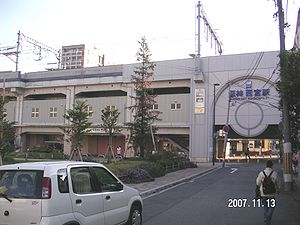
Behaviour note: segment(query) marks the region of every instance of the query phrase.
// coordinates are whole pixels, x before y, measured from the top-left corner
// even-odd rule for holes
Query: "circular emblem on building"
[[[232,128],[238,133],[242,135],[247,136],[249,137],[258,135],[264,131],[267,127],[267,125],[263,123],[264,117],[264,112],[261,106],[256,102],[249,101],[245,101],[241,103],[240,103],[238,107],[236,109],[234,115],[235,123],[231,124]]]
[[[254,129],[256,128],[262,123],[263,117],[264,114],[262,109],[258,103],[249,101],[245,101],[238,106],[235,112],[235,119],[237,123],[241,128],[248,129]]]

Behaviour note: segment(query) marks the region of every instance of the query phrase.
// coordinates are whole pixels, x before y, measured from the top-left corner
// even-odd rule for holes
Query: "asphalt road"
[[[144,202],[143,224],[146,225],[257,225],[264,224],[263,217],[263,208],[258,206],[258,203],[254,200],[255,186],[255,182],[258,172],[264,168],[264,164],[249,163],[251,164],[239,164],[221,168],[203,176],[198,177],[188,182],[153,196],[146,198]],[[276,206],[273,218],[273,225],[300,225],[300,211],[299,204],[286,193],[281,193],[276,200]],[[280,165],[275,164],[274,169],[281,174]]]

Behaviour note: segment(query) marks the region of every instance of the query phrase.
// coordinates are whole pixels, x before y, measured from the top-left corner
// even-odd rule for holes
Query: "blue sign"
[[[251,80],[247,80],[246,83],[246,89],[252,89],[252,81]]]
[[[266,88],[258,89],[260,88],[253,89],[252,86],[252,81],[248,80],[246,82],[246,89],[232,90],[230,90],[230,99],[233,100],[259,100],[267,98],[270,94],[270,89],[268,88],[264,89]]]

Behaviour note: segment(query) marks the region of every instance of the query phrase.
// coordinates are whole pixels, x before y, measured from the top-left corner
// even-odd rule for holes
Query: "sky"
[[[84,44],[98,48],[101,54],[105,55],[105,64],[124,64],[136,62],[136,53],[139,47],[138,42],[142,36],[146,37],[151,51],[153,61],[187,58],[196,51],[196,35],[197,31],[196,10],[197,0],[83,0],[4,0],[0,0],[0,47],[16,45],[18,31],[48,46],[59,49],[64,45]],[[274,0],[202,0],[201,4],[212,27],[222,43],[223,55],[279,50],[279,40],[278,21],[274,19],[273,15],[276,11]],[[43,60],[39,62],[33,54],[34,48],[23,41],[19,69],[23,72],[42,70],[47,62],[53,62],[51,54]],[[300,6],[300,0],[282,0],[286,19],[290,26],[286,31],[286,49],[292,48],[296,27],[297,13]],[[214,43],[210,43],[211,37],[207,35],[207,31],[201,19],[200,40],[201,44],[200,51],[201,57],[217,55]],[[0,71],[15,70],[15,64],[5,56],[0,55]]]

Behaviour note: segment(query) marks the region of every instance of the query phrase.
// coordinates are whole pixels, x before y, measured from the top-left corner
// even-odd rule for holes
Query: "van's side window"
[[[104,192],[120,191],[122,190],[122,186],[116,178],[104,168],[97,167],[93,167],[93,171],[94,171],[99,184],[101,187],[101,191]]]
[[[69,193],[69,189],[68,180],[66,169],[61,169],[57,171],[58,188],[60,193]]]
[[[81,194],[94,193],[92,182],[92,179],[88,168],[86,167],[83,167],[79,168],[72,168],[71,171],[71,175],[73,190],[74,193]]]

